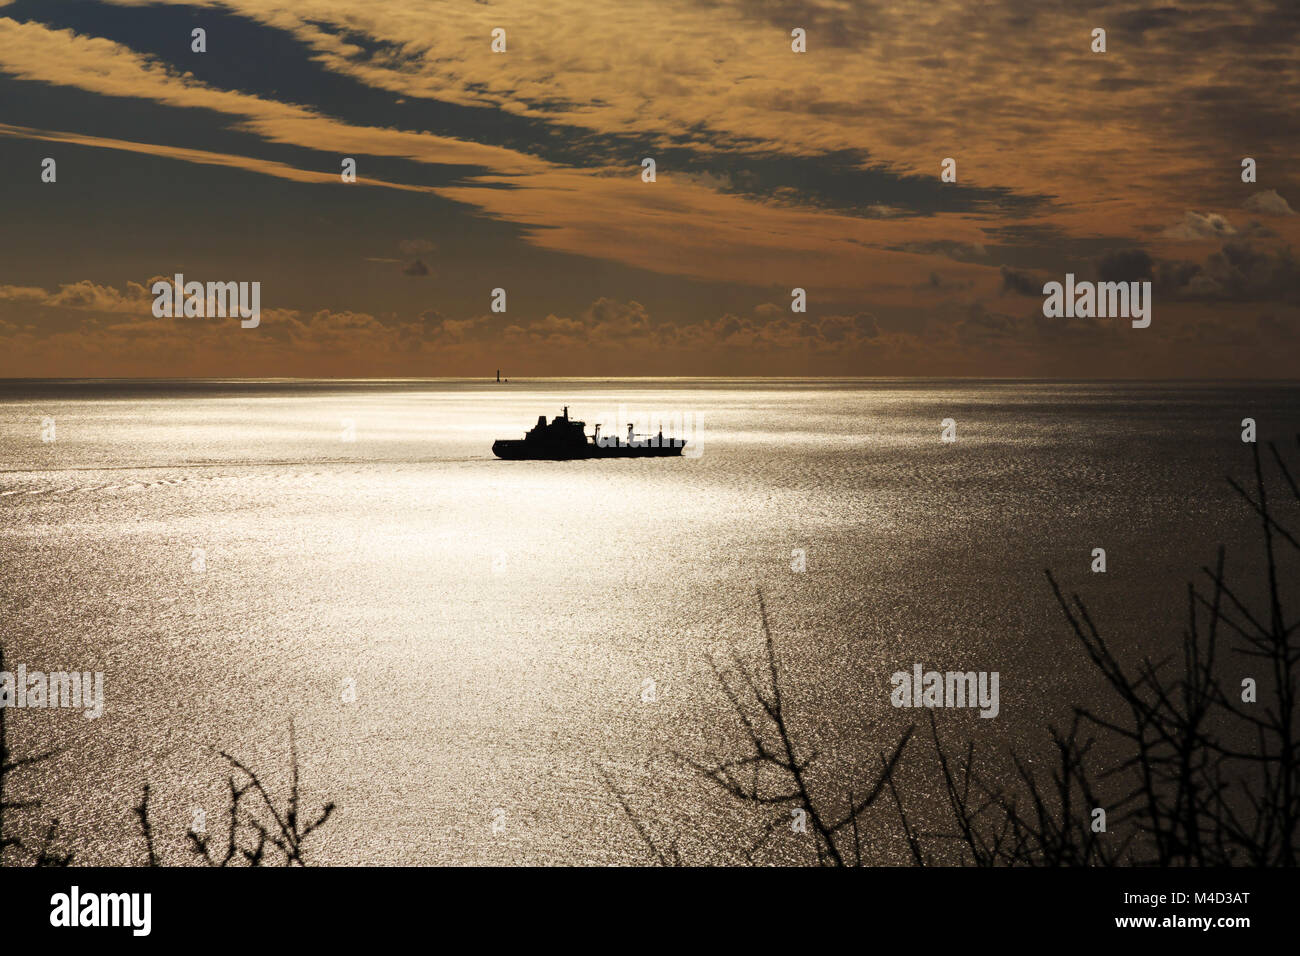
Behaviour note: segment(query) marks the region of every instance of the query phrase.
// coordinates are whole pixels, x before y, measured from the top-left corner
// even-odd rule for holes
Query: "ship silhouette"
[[[686,443],[685,439],[665,438],[661,429],[656,436],[636,435],[630,423],[626,438],[600,436],[600,426],[596,425],[592,435],[586,435],[584,422],[570,419],[567,406],[548,425],[545,415],[539,416],[536,426],[526,432],[524,439],[500,439],[493,443],[492,450],[497,457],[510,460],[568,460],[602,458],[681,457]]]

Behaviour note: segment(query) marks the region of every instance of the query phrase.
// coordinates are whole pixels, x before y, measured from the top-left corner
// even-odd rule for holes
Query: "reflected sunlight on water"
[[[8,663],[105,671],[106,716],[93,722],[65,712],[14,712],[14,740],[66,748],[41,781],[86,862],[131,862],[140,856],[129,808],[151,780],[162,828],[177,845],[195,807],[219,806],[222,770],[203,746],[221,746],[264,766],[282,768],[288,719],[296,719],[307,794],[342,808],[316,849],[318,862],[640,862],[644,852],[600,780],[604,766],[666,832],[682,832],[696,859],[732,859],[742,823],[665,755],[716,752],[735,732],[707,665],[709,653],[757,646],[756,588],[763,588],[808,735],[830,754],[874,753],[899,721],[888,702],[888,673],[912,663],[1003,671],[1002,714],[996,721],[961,720],[960,729],[998,747],[1037,733],[1081,687],[1041,570],[1052,566],[1137,643],[1178,618],[1184,581],[1233,530],[1236,512],[1223,476],[1246,468],[1237,423],[1252,414],[1279,436],[1296,432],[1300,414],[1292,386],[983,383],[589,381],[491,385],[472,383],[84,386],[8,383],[0,387],[0,619]],[[512,438],[565,404],[590,423],[614,409],[700,415],[705,434],[699,458],[597,462],[500,462],[489,454],[492,438]],[[1113,573],[1087,580],[1087,554],[1099,542],[1112,554]],[[939,442],[940,419],[958,421],[958,443]],[[791,571],[792,549],[807,551],[807,573]],[[40,441],[41,418],[55,419],[56,441]],[[641,701],[645,679],[655,680],[657,701]],[[490,828],[494,808],[507,812],[500,834]],[[350,679],[357,702],[339,699]]]

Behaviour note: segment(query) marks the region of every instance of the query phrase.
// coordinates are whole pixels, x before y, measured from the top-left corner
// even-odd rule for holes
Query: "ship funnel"
[[[628,442],[631,443],[633,439],[634,432],[633,431],[633,423],[628,423]]]

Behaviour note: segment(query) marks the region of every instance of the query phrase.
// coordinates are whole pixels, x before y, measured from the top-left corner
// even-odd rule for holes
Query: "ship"
[[[562,414],[555,416],[548,425],[545,415],[539,416],[536,425],[526,432],[524,439],[500,439],[493,442],[492,451],[498,458],[510,460],[577,460],[609,458],[680,457],[687,442],[683,439],[665,438],[661,430],[654,436],[637,435],[629,423],[626,438],[600,436],[600,425],[596,425],[592,434],[587,436],[585,422],[569,419],[568,406],[564,406]]]

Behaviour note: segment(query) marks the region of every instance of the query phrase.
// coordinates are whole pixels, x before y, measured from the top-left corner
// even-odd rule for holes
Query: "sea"
[[[146,853],[135,809],[147,784],[155,843],[164,863],[193,863],[187,829],[224,837],[232,757],[259,774],[273,800],[289,800],[295,765],[301,816],[337,807],[303,847],[310,864],[646,864],[665,848],[689,863],[809,862],[809,838],[787,823],[788,807],[760,808],[728,796],[700,770],[747,756],[743,714],[759,715],[745,680],[770,687],[764,614],[785,716],[819,798],[832,808],[869,789],[884,753],[915,725],[899,774],[904,804],[922,818],[945,799],[929,764],[933,733],[997,762],[1013,751],[1042,762],[1048,726],[1068,724],[1074,706],[1105,708],[1108,691],[1086,661],[1045,576],[1084,599],[1097,626],[1128,660],[1174,654],[1187,617],[1188,589],[1225,545],[1228,572],[1250,575],[1260,559],[1258,518],[1227,479],[1254,489],[1253,452],[1296,459],[1300,393],[1297,383],[842,379],[545,379],[521,381],[0,381],[0,639],[6,670],[102,672],[103,715],[67,708],[8,708],[5,739],[16,757],[54,750],[51,758],[12,774],[6,796],[40,800],[39,809],[6,816],[6,833],[58,822],[58,842],[79,864],[141,864]],[[566,409],[571,419],[690,432],[683,458],[556,462],[498,461],[490,446]],[[999,711],[899,709],[891,701],[891,675],[916,667],[999,673]],[[895,805],[883,798],[863,816],[868,862],[908,862]],[[1259,441],[1242,441],[1250,418]]]

